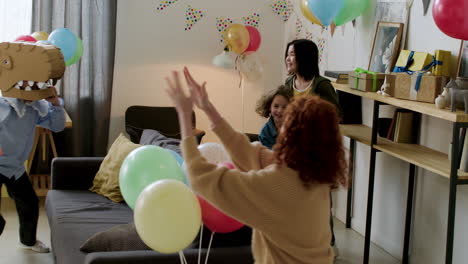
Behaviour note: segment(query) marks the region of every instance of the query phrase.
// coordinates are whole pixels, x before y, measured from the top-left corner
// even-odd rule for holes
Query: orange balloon
[[[318,25],[323,27],[323,26],[319,19],[313,14],[308,6],[308,0],[300,0],[300,8],[303,15],[311,22]]]
[[[231,24],[226,30],[226,31],[224,35],[224,39],[226,44],[229,48],[232,51],[238,54],[242,54],[248,47],[250,42],[250,37],[249,32],[246,28],[246,27],[240,24]]]

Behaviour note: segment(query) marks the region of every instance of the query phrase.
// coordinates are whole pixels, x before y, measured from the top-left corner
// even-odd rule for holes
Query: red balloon
[[[250,39],[250,40],[249,44],[247,48],[244,52],[254,51],[258,50],[259,47],[261,43],[261,38],[260,33],[255,27],[249,26],[245,26],[249,33]]]
[[[218,233],[229,233],[238,230],[245,225],[219,211],[218,209],[199,196],[197,196],[199,201],[202,213],[202,220],[205,226],[213,232]]]
[[[437,0],[433,3],[432,12],[435,23],[442,32],[451,37],[458,39],[468,40],[468,20],[466,17],[468,13],[468,2],[465,0]]]
[[[29,35],[21,35],[19,36],[14,40],[17,41],[33,42],[37,42],[37,40],[33,37]]]
[[[230,169],[235,169],[235,166],[230,162],[222,162],[218,164],[221,166],[222,166],[226,167]]]

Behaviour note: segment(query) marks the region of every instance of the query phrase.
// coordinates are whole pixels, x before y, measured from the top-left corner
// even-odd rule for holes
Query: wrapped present
[[[437,76],[425,74],[420,75],[416,74],[400,73],[392,73],[395,77],[394,86],[394,97],[404,99],[425,102],[434,103],[436,97],[440,94],[443,87],[447,82],[449,78],[442,76]],[[418,80],[419,80],[419,84],[417,85]]]
[[[355,71],[349,72],[348,83],[350,88],[368,92],[375,92],[380,89],[385,79],[385,74],[376,72],[368,71],[361,68],[356,68]]]
[[[451,53],[450,51],[440,50],[436,50],[435,53],[435,58],[438,63],[437,66],[436,64],[432,73],[437,76],[450,76],[450,65]]]
[[[433,57],[431,54],[424,52],[418,52],[406,50],[401,50],[394,68],[393,72],[398,72],[417,71],[424,71],[429,70],[434,65],[433,61]]]

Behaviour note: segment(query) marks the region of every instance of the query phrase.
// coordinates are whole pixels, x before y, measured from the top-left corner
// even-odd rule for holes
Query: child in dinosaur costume
[[[53,86],[57,80],[63,76],[65,65],[63,56],[58,48],[52,45],[44,45],[22,42],[2,42],[0,46],[0,89],[2,93],[0,100],[0,188],[4,183],[9,195],[15,202],[20,224],[20,241],[23,247],[30,249],[36,252],[45,253],[49,252],[49,248],[35,238],[39,213],[39,201],[25,170],[24,162],[28,157],[32,147],[36,124],[56,132],[62,131],[65,126],[65,112]],[[2,233],[6,220],[0,215],[0,234]]]

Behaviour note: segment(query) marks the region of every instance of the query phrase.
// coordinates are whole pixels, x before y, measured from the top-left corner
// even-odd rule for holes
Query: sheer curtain
[[[59,84],[60,93],[65,102],[65,107],[73,122],[73,126],[57,137],[57,147],[63,156],[104,156],[106,152],[109,127],[115,46],[117,0],[34,0],[32,6],[32,31],[44,31],[49,33],[55,29],[64,27],[69,29],[82,39],[84,50],[82,57],[76,64],[67,67],[64,78]]]

